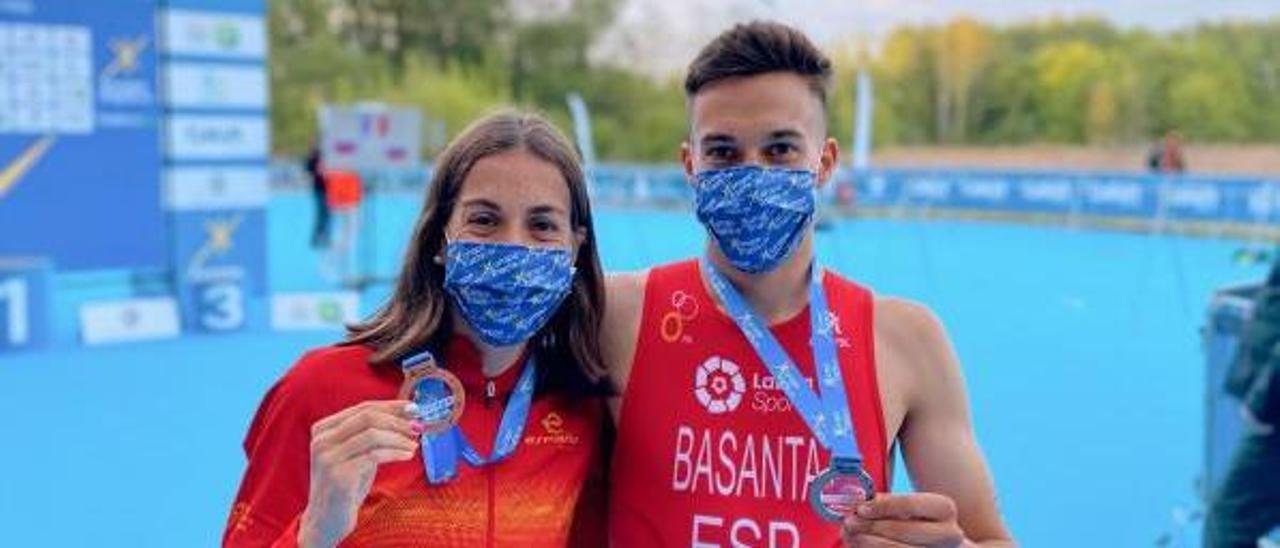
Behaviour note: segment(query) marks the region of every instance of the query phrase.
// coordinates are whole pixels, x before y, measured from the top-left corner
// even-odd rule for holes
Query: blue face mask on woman
[[[529,247],[517,244],[464,241],[453,241],[446,244],[444,287],[462,317],[483,342],[496,347],[508,346],[527,341],[548,321],[571,290],[575,270],[571,252],[562,248]]]
[[[729,262],[738,270],[749,273],[761,273],[773,270],[788,258],[799,245],[815,212],[817,173],[806,169],[767,168],[751,165],[698,172],[695,178],[696,214]]]

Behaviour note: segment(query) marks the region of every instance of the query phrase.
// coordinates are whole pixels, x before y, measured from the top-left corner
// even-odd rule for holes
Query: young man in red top
[[[709,233],[706,256],[610,279],[604,330],[606,359],[623,396],[611,402],[618,436],[611,472],[610,537],[615,546],[1007,546],[1013,543],[996,506],[994,485],[974,436],[960,368],[939,321],[922,305],[881,297],[832,271],[823,271],[814,250],[813,214],[816,190],[829,182],[838,162],[837,142],[826,135],[825,98],[831,75],[830,61],[799,32],[783,25],[758,22],[735,27],[713,40],[692,63],[686,83],[691,132],[680,153],[696,196],[697,216]],[[889,495],[891,448],[899,441],[917,493]]]

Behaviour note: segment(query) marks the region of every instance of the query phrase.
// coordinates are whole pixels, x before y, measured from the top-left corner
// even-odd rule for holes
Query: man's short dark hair
[[[805,78],[824,105],[832,76],[831,61],[801,31],[783,24],[765,21],[754,21],[743,24],[738,24],[718,36],[705,46],[690,65],[685,82],[685,90],[688,97],[692,97],[707,86],[728,78],[750,76],[774,72],[790,72]]]

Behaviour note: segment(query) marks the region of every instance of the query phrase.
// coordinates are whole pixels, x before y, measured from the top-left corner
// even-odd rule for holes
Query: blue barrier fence
[[[1237,178],[1201,176],[1100,173],[897,170],[877,170],[854,175],[859,204],[876,206],[925,205],[936,207],[1030,213],[1049,213],[1156,220],[1244,223],[1270,222],[1280,215],[1280,193],[1275,192],[1280,178]]]
[[[1217,177],[1193,175],[1159,175],[1098,172],[962,170],[948,169],[876,169],[858,172],[843,170],[837,174],[834,187],[852,187],[852,194],[836,188],[824,195],[832,201],[848,196],[851,205],[875,208],[917,207],[1021,214],[1053,214],[1155,221],[1183,221],[1246,224],[1270,223],[1280,219],[1280,177]],[[593,169],[597,198],[612,203],[687,203],[693,195],[682,170],[676,166],[601,165]]]
[[[1125,219],[1141,221],[1202,222],[1237,224],[1267,224],[1280,222],[1280,175],[1265,177],[1218,177],[1195,175],[1159,175],[1105,172],[960,170],[950,169],[876,169],[857,172],[843,168],[837,173],[833,185],[823,195],[826,201],[864,208],[919,208],[1033,215],[1038,214]],[[611,204],[691,205],[694,194],[680,165],[601,164],[590,169],[594,200]],[[382,173],[366,182],[374,191],[418,190],[430,179],[430,166],[418,170]],[[299,166],[280,161],[272,166],[272,185],[278,187],[296,187],[306,184]]]

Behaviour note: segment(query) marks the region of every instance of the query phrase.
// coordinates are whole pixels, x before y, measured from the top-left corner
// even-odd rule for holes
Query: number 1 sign
[[[0,352],[19,350],[42,346],[48,339],[49,321],[49,293],[52,270],[47,260],[32,258],[0,258]]]

